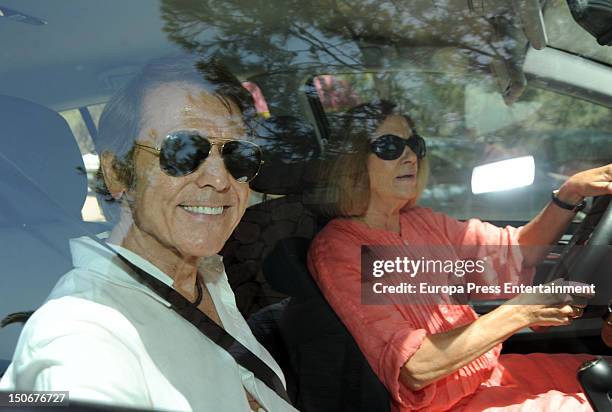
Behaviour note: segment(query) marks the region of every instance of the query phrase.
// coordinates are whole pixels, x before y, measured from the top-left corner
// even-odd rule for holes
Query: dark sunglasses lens
[[[384,135],[377,138],[372,142],[371,146],[373,153],[383,160],[394,160],[400,157],[404,150],[405,145],[404,141],[400,137],[393,135]]]
[[[260,147],[250,142],[237,140],[224,143],[222,154],[226,168],[231,175],[239,182],[249,182],[256,176],[259,171],[262,159]]]
[[[411,150],[415,153],[418,159],[423,159],[426,154],[426,144],[424,139],[418,134],[414,134],[406,143]]]
[[[195,171],[208,155],[211,147],[210,142],[200,136],[196,133],[188,132],[176,132],[166,137],[163,143],[160,154],[160,166],[168,175],[176,177],[184,176]]]

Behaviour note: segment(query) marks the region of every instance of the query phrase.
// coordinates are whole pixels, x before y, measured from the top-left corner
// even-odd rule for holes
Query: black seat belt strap
[[[290,404],[290,400],[282,382],[276,373],[264,362],[241,343],[179,293],[175,290],[132,263],[125,257],[117,253],[118,257],[129,267],[139,282],[144,284],[170,303],[172,309],[185,319],[191,323],[206,336],[219,346],[231,354],[238,364],[252,372],[256,378],[264,383],[280,397]]]

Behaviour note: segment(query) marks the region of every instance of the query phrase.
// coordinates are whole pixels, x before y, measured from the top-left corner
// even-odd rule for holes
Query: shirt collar
[[[86,236],[70,240],[70,246],[74,268],[83,268],[95,272],[109,282],[134,289],[140,290],[154,298],[169,307],[170,303],[161,297],[156,293],[138,281],[128,273],[129,267],[119,259],[113,251],[119,253],[133,264],[143,270],[168,286],[173,288],[173,279],[158,268],[145,259],[131,251],[121,246],[105,242],[108,236],[107,232],[97,235],[98,241]],[[106,244],[107,248],[102,243]]]

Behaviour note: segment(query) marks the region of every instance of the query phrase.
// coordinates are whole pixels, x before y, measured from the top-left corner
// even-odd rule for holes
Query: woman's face
[[[394,160],[384,160],[372,153],[368,156],[367,163],[370,187],[370,208],[400,208],[409,201],[417,198],[417,177],[418,167],[417,156],[410,148],[406,146],[401,156]],[[389,115],[381,124],[372,136],[371,140],[387,134],[392,134],[408,140],[412,136],[411,128],[405,117],[397,115]]]
[[[238,182],[229,174],[219,153],[219,146],[213,146],[210,154],[194,173],[180,177],[169,176],[160,169],[158,156],[144,150],[136,150],[134,154],[135,186],[129,193],[135,233],[141,245],[146,244],[148,255],[155,253],[159,255],[169,251],[184,257],[203,257],[218,253],[238,223],[246,208],[249,195],[249,185]],[[244,134],[244,127],[238,107],[232,103],[232,115],[219,99],[196,86],[173,83],[159,86],[145,96],[141,133],[137,139],[139,143],[159,147],[163,139],[170,133],[183,130],[192,130],[209,137],[212,142],[219,139],[240,139]]]

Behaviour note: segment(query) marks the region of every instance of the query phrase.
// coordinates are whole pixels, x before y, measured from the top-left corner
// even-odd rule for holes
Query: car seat
[[[85,224],[81,217],[81,211],[87,192],[87,181],[83,160],[75,139],[67,123],[57,112],[37,104],[13,97],[0,95],[0,133],[3,143],[0,149],[0,258],[3,265],[1,279],[0,319],[13,312],[34,310],[41,305],[61,275],[72,268],[68,239],[101,230],[101,226],[96,224]],[[20,330],[15,324],[0,329],[0,375],[4,370],[13,352]]]
[[[317,213],[315,205],[308,196],[316,181],[318,147],[314,131],[308,123],[291,116],[269,118],[262,126],[263,130],[260,134],[266,154],[266,163],[252,187],[259,192],[284,196],[262,202],[249,208],[222,252],[229,279],[235,291],[238,304],[245,317],[250,316],[249,323],[255,335],[268,349],[279,363],[287,379],[289,395],[298,409],[304,411],[384,411],[390,409],[390,397],[386,389],[372,370],[352,337],[322,295],[309,273],[306,264],[307,251],[312,239],[327,221]]]

